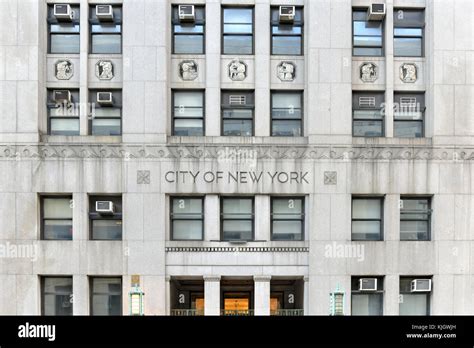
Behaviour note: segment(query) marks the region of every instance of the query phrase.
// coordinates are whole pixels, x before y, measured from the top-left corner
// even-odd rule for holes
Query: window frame
[[[107,241],[111,242],[123,241],[123,195],[121,194],[116,195],[110,194],[111,195],[93,194],[88,194],[88,212],[89,234],[89,241]],[[93,238],[94,232],[93,220],[119,220],[122,222],[121,229],[121,235],[120,239],[107,239]],[[91,212],[91,207],[92,209],[91,202],[94,201],[99,201],[108,199],[114,201],[114,197],[116,201],[120,197],[121,207],[121,212],[117,212],[112,215],[114,216],[109,216],[105,218],[96,212]]]
[[[411,295],[416,296],[423,295],[427,295],[426,312],[425,316],[431,316],[431,291],[429,292],[424,292],[416,293],[404,291],[401,290],[401,281],[402,279],[406,279],[411,281],[417,279],[430,279],[431,281],[432,287],[433,285],[433,277],[431,276],[404,276],[400,275],[399,278],[399,294],[400,296]],[[403,302],[399,302],[399,310],[402,303]],[[413,314],[409,316],[416,316]]]
[[[385,285],[385,276],[381,275],[365,275],[361,276],[357,275],[355,276],[351,276],[351,316],[371,316],[369,315],[362,315],[358,314],[354,315],[353,310],[353,295],[365,295],[376,294],[381,296],[381,314],[379,315],[384,315],[385,311],[384,305]],[[356,279],[358,283],[361,278],[377,278],[377,291],[364,291],[356,290],[352,289],[352,285],[353,279]]]
[[[72,199],[73,201],[73,196],[65,194],[57,195],[45,194],[47,195],[40,195],[40,222],[41,220],[40,229],[41,227],[40,234],[40,240],[49,241],[72,241],[74,238],[74,212],[72,212],[71,223],[72,232],[71,235],[71,239],[46,239],[44,234],[45,232],[45,227],[44,204],[44,199],[69,199],[71,203]],[[70,220],[68,219],[60,218],[47,219],[50,220]],[[73,210],[73,208],[70,209]]]
[[[120,313],[122,313],[118,316],[123,316],[123,278],[121,275],[117,276],[111,275],[94,275],[88,277],[89,279],[89,315],[92,316],[111,316],[109,315],[94,315],[93,312],[93,299],[95,294],[93,290],[94,290],[94,280],[97,279],[109,278],[112,279],[120,279],[120,285],[121,283],[120,292],[120,299],[121,297],[120,306]]]
[[[402,221],[427,221],[427,239],[418,239],[414,240],[408,239],[402,239],[401,223],[402,219],[402,212],[403,208],[400,207],[399,212],[400,210],[400,229],[399,233],[400,241],[414,242],[431,241],[433,236],[431,235],[432,229],[431,225],[432,221],[432,212],[433,214],[432,205],[432,196],[428,196],[422,195],[423,196],[409,195],[400,195],[400,201],[409,200],[427,200],[428,206],[426,213],[420,213],[428,216],[427,220],[423,219],[405,219]],[[415,214],[413,213],[405,213],[408,214]]]
[[[385,128],[386,117],[382,113],[383,107],[381,104],[380,108],[359,108],[355,108],[353,101],[352,104],[352,137],[359,138],[381,138],[386,137],[386,126]],[[381,122],[381,135],[375,136],[355,135],[355,121],[365,121],[363,122],[372,121],[377,121]],[[354,119],[355,114],[354,111],[359,111],[362,110],[376,110],[380,111],[380,119],[370,118],[360,118]],[[352,90],[352,100],[355,95],[371,95],[377,97],[377,95],[383,95],[383,104],[386,104],[385,97],[385,91],[376,91],[378,90],[370,91],[366,91]]]
[[[81,107],[80,102],[74,101],[75,96],[80,100],[80,93],[79,89],[75,88],[66,88],[63,90],[68,90],[71,94],[72,101],[71,103],[76,110],[77,108],[77,116],[72,116],[68,115],[64,116],[51,116],[51,110],[57,108],[54,106],[58,105],[51,99],[54,90],[62,90],[62,88],[47,88],[47,98],[46,102],[47,114],[47,136],[79,136],[80,134]],[[78,121],[78,125],[77,134],[65,135],[67,134],[52,134],[51,121],[52,119],[69,120],[73,119]]]
[[[355,46],[355,38],[354,23],[357,22],[362,22],[362,21],[354,19],[354,12],[367,12],[368,8],[360,7],[352,7],[351,17],[352,47],[352,57],[385,57],[385,19],[377,22],[381,22],[381,46]],[[381,55],[356,55],[354,51],[355,48],[381,48]],[[379,37],[377,36],[369,36],[372,37]]]
[[[172,89],[171,92],[171,115],[172,119],[171,126],[171,132],[172,136],[178,136],[182,137],[191,136],[206,136],[206,91],[202,89]],[[198,117],[180,117],[176,118],[175,113],[175,108],[176,106],[175,101],[175,97],[176,93],[181,93],[179,92],[190,93],[200,93],[202,96],[202,117],[196,118]],[[175,126],[175,120],[177,119],[194,120],[198,119],[202,120],[202,135],[176,135]]]
[[[241,6],[237,5],[222,5],[221,8],[221,55],[232,56],[250,56],[255,55],[255,6],[251,6],[245,5]],[[228,9],[252,9],[252,34],[242,33],[225,33],[224,28],[226,23],[224,21],[224,12]],[[234,53],[225,53],[224,38],[227,36],[232,36],[243,37],[241,36],[251,37],[252,41],[252,52],[250,53],[232,52]],[[248,25],[248,23],[232,23],[230,24]]]
[[[120,109],[120,117],[92,117],[92,115],[88,115],[88,135],[93,136],[122,136],[123,126],[123,96],[122,89],[106,89],[102,88],[98,89],[93,88],[88,90],[89,94],[89,101],[95,100],[95,96],[93,99],[92,95],[101,92],[111,92],[112,96],[113,104],[109,106],[101,106],[99,103],[95,102],[94,107],[97,108],[113,108]],[[102,120],[120,120],[120,129],[119,134],[108,135],[102,134],[92,134],[94,122],[95,119]],[[116,103],[116,92],[119,96],[120,102]]]
[[[255,137],[255,90],[240,90],[242,89],[232,90],[227,89],[225,90],[221,90],[221,136],[232,137],[230,136],[239,137]],[[232,109],[244,109],[252,111],[252,134],[248,136],[244,135],[224,135],[224,124],[226,119],[224,116],[224,111]],[[246,106],[226,104],[222,102],[224,93],[225,94],[235,93],[238,94],[252,95],[253,102],[250,106],[244,105]],[[243,118],[227,118],[233,120],[248,120],[248,118]]]
[[[40,297],[41,307],[41,316],[64,316],[56,314],[52,315],[46,315],[45,312],[45,295],[48,294],[57,294],[55,293],[46,293],[45,290],[45,282],[46,278],[64,279],[69,278],[67,279],[71,279],[71,295],[75,294],[74,293],[74,289],[73,278],[72,276],[64,275],[55,275],[51,276],[47,275],[40,275],[40,293],[41,299]],[[75,301],[71,302],[71,316],[75,315],[74,314],[74,302]]]
[[[179,33],[175,32],[175,25],[182,25],[182,22],[173,17],[175,8],[179,8],[179,4],[172,4],[171,13],[171,27],[172,25],[171,32],[171,49],[172,55],[206,55],[206,6],[203,4],[193,4],[196,12],[196,8],[202,8],[204,15],[203,20],[199,20],[195,19],[194,25],[202,25],[203,29],[203,33],[197,33],[193,34],[187,33]],[[175,36],[185,36],[187,35],[198,36],[202,36],[202,42],[203,46],[202,49],[202,53],[175,53]]]
[[[425,57],[425,47],[426,25],[426,8],[412,8],[394,7],[393,12],[394,18],[398,11],[409,12],[422,12],[423,14],[424,22],[422,26],[414,25],[397,26],[394,19],[393,24],[393,56],[397,58],[401,57],[406,58],[421,58]],[[414,38],[421,39],[421,54],[418,56],[413,56],[396,55],[395,42],[396,38],[406,39],[407,38]],[[421,29],[421,36],[417,36],[395,35],[395,29]]]
[[[235,241],[242,242],[246,242],[255,241],[255,196],[221,196],[219,200],[220,208],[220,215],[219,213],[220,221],[220,241],[225,242],[231,242]],[[251,220],[247,219],[224,219],[224,212],[223,208],[224,204],[224,200],[240,200],[243,199],[250,199],[252,202],[252,213],[243,215],[250,215],[252,216]],[[230,221],[251,221],[252,230],[252,234],[251,239],[238,239],[240,240],[226,239],[224,237],[224,221]]]
[[[420,109],[421,115],[421,120],[400,119],[400,118],[396,116],[394,111],[393,120],[393,132],[394,138],[398,138],[415,139],[425,138],[426,134],[426,118],[425,120],[426,112],[426,92],[422,91],[394,91],[394,102],[395,104],[398,96],[398,100],[403,97],[413,97],[413,95],[416,99],[419,95],[421,101],[423,105]],[[421,123],[421,137],[401,137],[395,135],[395,131],[397,122]]]
[[[353,195],[351,198],[351,241],[356,241],[373,242],[384,241],[384,210],[385,196],[375,195],[366,196],[364,195]],[[373,218],[368,219],[354,218],[353,200],[380,200],[380,219],[371,219]],[[380,226],[379,239],[375,240],[361,239],[354,239],[353,232],[353,225],[352,227],[354,221],[380,221]]]
[[[304,90],[271,90],[270,93],[270,131],[272,137],[286,137],[292,138],[299,137],[304,137]],[[300,94],[300,106],[301,104],[300,110],[301,116],[299,120],[301,125],[301,134],[298,136],[294,136],[274,135],[273,128],[274,123],[273,110],[273,98],[274,94]],[[279,118],[275,121],[295,121],[296,119],[283,118]]]
[[[171,241],[204,241],[205,237],[205,196],[182,196],[173,195],[169,197],[169,203],[170,210],[169,208],[170,238]],[[174,218],[173,207],[173,201],[176,199],[190,199],[201,200],[201,208],[202,206],[201,215],[201,219],[178,219]],[[174,238],[174,233],[173,222],[174,220],[189,221],[201,221],[202,229],[201,239],[180,239]]]
[[[77,33],[73,32],[63,32],[65,31],[57,32],[51,32],[51,25],[59,24],[64,23],[58,20],[52,16],[49,15],[54,11],[54,3],[48,3],[47,6],[47,54],[56,55],[56,54],[63,55],[79,55],[81,47],[80,40],[81,27],[80,24],[80,3],[73,3],[69,4],[72,11],[77,11],[79,18],[73,18],[71,22],[64,22],[65,23],[70,23],[74,25],[79,25],[79,30]],[[68,34],[66,33],[70,33],[70,35],[75,35],[79,37],[79,43],[78,52],[73,53],[57,52],[51,52],[51,37],[56,34],[61,35]]]
[[[92,27],[94,25],[100,25],[105,22],[102,22],[94,16],[95,10],[96,5],[101,5],[98,3],[88,3],[89,9],[88,15],[89,29],[88,37],[89,45],[89,49],[88,54],[97,55],[122,55],[123,53],[123,5],[118,3],[106,4],[103,5],[112,5],[112,12],[116,9],[120,9],[120,20],[117,20],[114,15],[113,21],[107,22],[104,23],[110,24],[112,23],[116,26],[120,26],[120,33],[114,32],[93,32]],[[106,36],[108,35],[120,35],[120,52],[116,53],[104,52],[93,52],[93,36]]]
[[[273,21],[272,16],[272,11],[279,11],[279,6],[271,6],[270,13],[270,56],[303,56],[305,47],[304,42],[305,38],[304,33],[304,6],[295,6],[295,11],[301,10],[301,15],[302,21],[297,21],[295,20],[293,24],[287,24],[288,26],[297,27],[301,27],[301,34],[285,34],[287,35],[279,34],[273,34],[273,26],[279,26],[280,22],[278,21]],[[274,53],[274,37],[300,37],[300,53],[295,55],[296,54],[278,54]]]
[[[305,225],[306,221],[305,206],[306,208],[305,201],[306,196],[271,196],[270,199],[270,241],[287,242],[300,242],[305,240]],[[273,225],[274,221],[301,221],[301,238],[292,240],[290,239],[274,239],[273,229]],[[275,219],[275,215],[291,215],[289,214],[274,214],[273,210],[274,204],[274,200],[279,200],[277,199],[297,200],[297,199],[301,200],[301,214],[294,214],[301,217],[298,219]]]

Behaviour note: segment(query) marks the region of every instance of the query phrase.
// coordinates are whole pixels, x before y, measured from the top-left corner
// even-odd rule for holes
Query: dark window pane
[[[394,36],[403,36],[418,37],[422,37],[423,33],[423,30],[420,28],[394,28]]]
[[[355,36],[376,36],[381,37],[382,35],[382,23],[381,21],[365,22],[359,21],[353,23],[353,31]]]
[[[383,294],[352,294],[352,299],[351,297],[352,304],[351,315],[373,315],[378,316],[383,315]]]
[[[201,25],[175,25],[174,28],[174,32],[177,33],[193,33],[195,34],[200,33],[204,33],[204,27]]]
[[[121,33],[121,27],[122,26],[113,24],[105,25],[107,24],[103,24],[99,25],[92,25],[91,27],[92,33]]]
[[[72,301],[72,277],[47,277],[43,279],[43,315],[72,315],[73,304]]]
[[[302,221],[273,221],[272,232],[272,240],[302,240]]]
[[[105,135],[109,136],[114,135],[120,135],[121,133],[121,120],[119,119],[93,119],[92,124],[92,135]]]
[[[80,32],[80,28],[79,24],[65,23],[61,23],[59,24],[51,24],[50,27],[50,32],[54,34],[55,33],[78,33]]]
[[[394,56],[413,57],[422,57],[422,38],[394,38]]]
[[[174,54],[202,54],[204,51],[204,40],[202,35],[174,35]]]
[[[251,109],[226,109],[224,110],[223,111],[223,117],[226,118],[241,118],[252,119],[253,117],[253,110]]]
[[[224,9],[223,22],[226,23],[252,23],[253,21],[253,9],[239,8],[226,8],[228,9]]]
[[[300,26],[286,25],[280,25],[276,26],[272,26],[272,32],[273,34],[290,35],[298,35],[302,34],[302,27]]]
[[[174,135],[179,136],[203,136],[203,119],[174,119]]]
[[[400,221],[400,240],[428,240],[428,221]]]
[[[354,47],[354,48],[353,52],[354,56],[382,56],[382,49],[380,48],[366,48]]]
[[[72,220],[50,220],[44,219],[44,233],[43,238],[49,240],[72,240]]]
[[[222,122],[224,122],[223,126],[223,130],[224,136],[252,136],[252,128],[253,128],[251,120],[230,120],[226,119]]]
[[[358,221],[352,221],[352,240],[381,240],[381,221],[362,221],[356,220]]]
[[[70,53],[72,54],[80,52],[80,36],[73,34],[51,34],[50,41],[50,53]]]
[[[92,315],[122,315],[122,283],[120,278],[92,278]]]
[[[394,126],[394,136],[397,137],[415,138],[422,137],[423,135],[423,122],[405,121],[395,121]]]
[[[253,28],[252,24],[225,24],[224,27],[224,34],[232,34],[230,33],[237,34],[252,34]]]
[[[355,120],[353,123],[353,135],[357,137],[357,136],[362,137],[382,137],[383,135],[383,126],[382,121],[359,121]]]
[[[273,50],[272,54],[279,55],[301,55],[301,37],[297,36],[273,36]]]
[[[253,221],[245,220],[225,220],[223,223],[223,240],[251,240],[252,238]]]
[[[201,240],[203,236],[202,224],[202,220],[174,220],[172,228],[173,228],[173,239],[178,240]]]
[[[382,39],[381,37],[369,36],[355,36],[354,39],[354,44],[355,46],[374,47],[378,47],[382,46]]]
[[[242,36],[232,35],[230,36],[224,36],[224,47],[223,54],[253,54],[253,36]]]
[[[65,135],[70,136],[75,135],[79,135],[79,119],[75,118],[71,118],[73,119],[50,119],[51,125],[50,135]]]
[[[272,135],[275,136],[302,136],[302,132],[301,121],[279,120],[274,120],[272,123]]]
[[[121,35],[109,34],[111,35],[99,35],[95,34],[97,35],[92,35],[92,53],[108,53],[112,54],[121,53]]]
[[[428,304],[429,294],[423,293],[421,294],[401,294],[400,298],[399,315],[420,315],[424,316],[429,315]]]
[[[114,219],[102,219],[100,220],[92,220],[92,239],[97,240],[122,240],[122,220]]]

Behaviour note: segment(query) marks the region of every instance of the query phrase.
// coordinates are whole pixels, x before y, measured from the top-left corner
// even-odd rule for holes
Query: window
[[[400,285],[399,308],[399,315],[420,315],[425,316],[430,315],[430,291],[418,292],[412,292],[412,282],[416,279],[420,279],[431,280],[431,277],[400,277]]]
[[[383,198],[353,197],[352,200],[352,240],[369,241],[376,241],[383,240],[382,229],[383,231],[383,222],[382,218],[383,212]]]
[[[223,35],[222,54],[228,54],[249,55],[253,54],[253,8],[223,8]]]
[[[89,211],[91,240],[122,240],[122,196],[89,196]],[[99,206],[99,211],[97,210],[97,206]]]
[[[122,315],[122,279],[119,277],[91,277],[91,315]]]
[[[49,38],[48,47],[48,53],[55,54],[76,54],[80,53],[80,14],[79,5],[71,5],[72,19],[67,21],[58,20],[54,15],[54,5],[52,4],[48,6],[48,34]]]
[[[72,240],[73,224],[72,196],[60,197],[41,197],[42,235],[42,240]]]
[[[416,10],[394,9],[394,56],[399,57],[423,57],[423,42],[425,21],[424,14],[424,10]]]
[[[41,277],[41,293],[42,299],[41,303],[42,315],[46,315],[50,316],[57,315],[73,315],[73,282],[72,277]]]
[[[222,134],[225,136],[253,136],[254,98],[254,92],[242,91],[227,91],[222,93]]]
[[[295,7],[295,17],[293,23],[280,23],[279,16],[280,7],[272,7],[271,12],[271,31],[272,55],[303,55],[303,7]]]
[[[430,220],[431,214],[430,203],[430,199],[428,198],[402,197],[400,201],[400,240],[409,241],[425,241],[430,240]]]
[[[383,56],[383,21],[367,21],[367,10],[353,10],[353,56]]]
[[[204,136],[204,91],[185,91],[181,90],[179,91],[173,91],[173,135],[180,136]]]
[[[360,277],[351,277],[352,288],[351,295],[351,315],[375,316],[379,316],[383,315],[383,277],[376,277],[368,276]],[[376,283],[376,286],[371,290],[363,290],[369,288]],[[361,279],[363,283],[369,283],[361,288]]]
[[[271,216],[272,240],[299,241],[303,240],[304,224],[304,198],[272,198],[271,203]]]
[[[204,54],[205,30],[205,10],[204,6],[198,6],[194,5],[195,20],[192,22],[181,22],[179,18],[179,6],[173,6],[172,10],[173,50],[173,54]]]
[[[89,9],[90,13],[89,19],[90,23],[91,43],[91,54],[120,54],[122,51],[122,7],[115,5],[112,6],[113,12],[113,19],[105,21],[103,20],[99,20],[96,15],[96,5],[91,5]]]
[[[384,92],[353,92],[352,102],[353,104],[353,137],[380,137],[384,136],[384,117],[383,113],[384,107]]]
[[[204,218],[203,198],[172,197],[171,200],[171,222],[172,240],[203,240]]]
[[[396,92],[394,95],[394,137],[416,138],[424,136],[424,124],[425,102],[425,98],[424,93],[402,93]]]
[[[221,220],[222,240],[226,241],[233,240],[253,240],[254,222],[254,198],[228,198],[226,197],[221,199]]]
[[[47,106],[48,112],[48,135],[59,135],[70,136],[79,135],[80,129],[80,124],[79,117],[80,113],[79,102],[79,90],[48,90],[48,102]],[[67,96],[63,99],[58,98],[59,94],[62,97]]]
[[[302,92],[272,92],[272,136],[303,136],[302,125],[303,111],[302,113],[303,96]]]
[[[121,90],[90,90],[89,95],[89,100],[92,105],[92,113],[89,122],[90,135],[112,136],[121,134],[122,95]]]

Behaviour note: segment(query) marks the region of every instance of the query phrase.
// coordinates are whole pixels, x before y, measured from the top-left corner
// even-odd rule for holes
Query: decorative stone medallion
[[[231,61],[228,66],[228,74],[229,78],[233,81],[242,81],[246,79],[247,75],[247,65],[242,61],[236,59],[236,60]]]
[[[277,67],[277,77],[282,81],[286,82],[290,82],[294,81],[296,72],[296,67],[294,63],[286,61],[282,61]]]
[[[192,60],[184,60],[186,61],[182,61],[179,65],[179,75],[182,80],[187,81],[191,81],[195,80],[198,76],[198,67],[196,62]]]
[[[415,64],[411,63],[405,63],[400,66],[400,80],[405,83],[413,83],[417,81],[417,67]]]
[[[368,62],[364,62],[360,67],[360,79],[364,82],[375,82],[378,78],[378,68],[376,64]]]
[[[114,76],[114,66],[111,60],[101,60],[96,63],[96,75],[98,79],[103,80],[111,80]]]
[[[336,185],[337,183],[337,172],[335,171],[328,171],[324,172],[324,184],[327,185]]]
[[[151,181],[150,176],[150,170],[138,170],[137,173],[137,184],[150,184]]]
[[[69,60],[65,59],[63,60],[58,60],[55,64],[55,77],[59,80],[68,80],[73,76],[74,72],[73,67],[73,63]]]

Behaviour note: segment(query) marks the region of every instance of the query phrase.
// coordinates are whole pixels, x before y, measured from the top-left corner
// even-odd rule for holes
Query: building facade
[[[149,315],[323,315],[474,314],[474,1],[464,0],[0,0],[0,315],[44,314],[111,315],[138,313]]]

